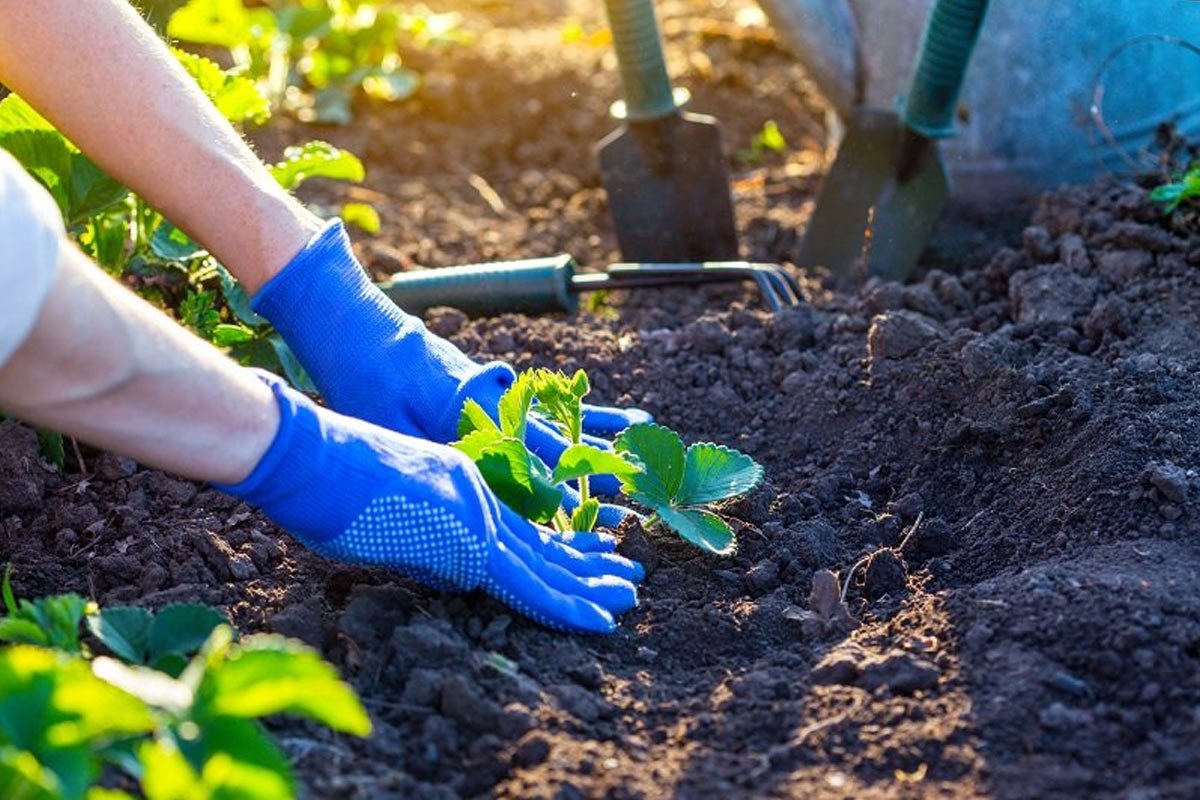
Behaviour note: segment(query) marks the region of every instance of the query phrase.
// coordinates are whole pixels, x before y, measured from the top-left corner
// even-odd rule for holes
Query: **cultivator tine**
[[[612,264],[605,274],[608,278],[606,289],[680,285],[747,280],[754,281],[767,307],[773,311],[802,304],[798,283],[778,265],[737,261],[733,262],[712,262],[688,264],[660,263]]]

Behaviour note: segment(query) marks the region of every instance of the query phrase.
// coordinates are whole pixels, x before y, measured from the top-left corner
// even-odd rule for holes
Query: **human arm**
[[[70,0],[41,0],[36,3],[7,3],[0,15],[0,80],[27,100],[102,167],[204,245],[253,293],[290,260],[321,226],[321,221],[280,187],[257,156],[212,104],[127,0],[94,0],[84,5]]]
[[[0,339],[0,406],[18,416],[187,477],[210,482],[256,506],[308,547],[337,560],[390,568],[441,589],[482,590],[542,624],[566,630],[609,632],[616,628],[614,616],[634,606],[641,567],[612,553],[614,540],[601,534],[558,538],[513,514],[496,501],[472,463],[454,449],[399,434],[322,409],[278,380],[244,370],[105,275],[65,239],[53,201],[6,156],[0,153],[0,289],[26,280],[50,286],[28,332],[16,343]],[[28,316],[28,309],[9,309],[0,297],[0,311]]]
[[[512,370],[502,363],[476,364],[449,343],[431,334],[419,319],[401,312],[371,284],[341,230],[321,230],[324,225],[281,189],[231,126],[223,120],[154,34],[124,0],[95,0],[84,15],[68,0],[46,0],[35,5],[15,4],[0,16],[0,79],[20,93],[104,168],[132,188],[211,251],[255,296],[256,308],[278,328],[334,409],[404,433],[443,443],[451,442],[462,403],[470,397],[494,413],[500,395],[512,379]],[[634,421],[649,419],[644,413],[588,407],[584,419],[590,432],[612,434]],[[569,443],[549,425],[539,424],[531,429],[530,446],[552,465]],[[611,477],[594,482],[598,491],[615,494],[618,483]],[[619,512],[606,506],[600,522],[615,525]],[[49,58],[55,69],[43,68]]]

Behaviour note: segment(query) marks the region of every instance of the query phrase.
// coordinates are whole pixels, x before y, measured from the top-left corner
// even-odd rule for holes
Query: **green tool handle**
[[[954,136],[954,119],[958,98],[971,54],[979,34],[988,4],[986,0],[937,0],[921,48],[911,88],[904,109],[904,121],[910,129],[932,139]]]
[[[470,265],[418,271],[398,274],[379,284],[384,293],[403,310],[418,315],[435,306],[452,306],[471,316],[489,316],[507,312],[532,314],[560,311],[574,312],[578,304],[577,296],[571,291],[571,281],[577,265],[570,255],[563,254],[548,258]]]
[[[625,94],[625,117],[632,121],[659,119],[676,113],[678,108],[666,67],[663,48],[652,0],[605,0],[606,8]]]

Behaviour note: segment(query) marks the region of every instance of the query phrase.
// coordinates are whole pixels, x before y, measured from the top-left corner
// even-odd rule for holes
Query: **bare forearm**
[[[253,292],[288,262],[320,227],[320,221],[277,185],[260,161],[179,66],[164,45],[125,0],[41,0],[36,3],[7,3],[0,15],[0,80],[23,96],[96,161],[209,249]]]
[[[0,369],[0,406],[33,423],[54,428],[92,444],[136,458],[143,463],[200,480],[233,484],[247,477],[269,446],[278,424],[278,409],[268,387],[102,273],[76,249],[64,244],[55,283],[31,335]]]

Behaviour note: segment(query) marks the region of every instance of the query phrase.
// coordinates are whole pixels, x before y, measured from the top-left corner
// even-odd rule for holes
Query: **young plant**
[[[1150,198],[1155,202],[1162,204],[1165,213],[1172,214],[1182,203],[1200,198],[1200,162],[1194,164],[1174,181],[1163,184],[1155,188],[1150,194]]]
[[[599,474],[611,474],[621,477],[631,476],[638,468],[617,453],[603,450],[583,442],[583,423],[582,400],[590,391],[590,384],[585,372],[579,369],[571,378],[561,372],[539,369],[532,373],[533,392],[536,403],[535,412],[547,417],[569,441],[570,445],[560,457],[552,475],[552,480],[557,483],[575,480],[578,486],[579,504],[571,515],[570,529],[576,531],[591,531],[595,526],[600,508],[600,501],[591,495],[588,476]]]
[[[192,605],[168,606],[156,614],[140,608],[125,607],[100,610],[74,595],[15,601],[6,575],[3,594],[11,615],[0,622],[9,639],[30,643],[0,648],[0,797],[39,800],[133,800],[127,793],[94,787],[105,763],[137,780],[146,800],[240,798],[244,800],[271,800],[294,797],[297,789],[289,763],[257,720],[275,713],[302,716],[342,732],[365,737],[371,724],[355,694],[314,651],[297,642],[273,635],[250,636],[235,642],[233,631],[215,609]],[[90,630],[117,658],[93,656],[79,641],[79,623],[86,613]]]
[[[762,481],[763,469],[749,457],[733,449],[708,442],[686,447],[679,435],[661,425],[635,424],[618,436],[612,452],[584,443],[582,401],[591,389],[585,372],[579,371],[572,376],[544,369],[523,372],[500,400],[497,424],[476,402],[467,401],[459,427],[460,440],[453,445],[474,459],[487,483],[501,501],[533,522],[552,524],[559,530],[587,531],[595,527],[600,503],[590,492],[589,476],[610,473],[622,480],[622,493],[653,511],[649,525],[663,523],[693,545],[713,553],[728,554],[737,546],[732,528],[714,511],[720,504],[753,490]],[[553,471],[524,445],[528,421],[533,415],[555,424],[570,443]],[[562,507],[563,493],[560,485],[568,481],[577,481],[580,503],[570,516]]]
[[[619,456],[582,442],[582,399],[591,388],[582,370],[572,377],[544,370],[523,372],[499,400],[497,425],[478,403],[468,400],[464,407],[458,431],[461,438],[453,445],[474,460],[485,480],[501,501],[526,518],[541,524],[553,524],[557,530],[591,531],[595,526],[600,506],[599,501],[589,495],[588,476],[603,473],[628,475],[636,468]],[[534,414],[545,416],[560,428],[571,443],[553,471],[526,447],[525,436],[529,419]],[[578,481],[580,502],[570,515],[563,507],[564,492],[559,486],[567,481]]]
[[[781,153],[787,150],[788,144],[775,120],[767,120],[761,128],[752,139],[749,147],[738,151],[737,158],[745,164],[750,165],[756,165],[761,163],[769,153]]]
[[[628,428],[618,436],[614,444],[616,451],[638,462],[642,468],[622,481],[622,493],[655,512],[648,525],[662,522],[696,547],[717,554],[730,554],[736,547],[735,535],[728,523],[714,512],[716,505],[752,491],[763,479],[763,468],[746,455],[727,447],[711,443],[699,443],[686,447],[678,434],[662,426],[649,423],[639,423]]]

